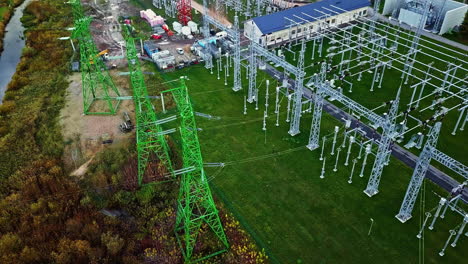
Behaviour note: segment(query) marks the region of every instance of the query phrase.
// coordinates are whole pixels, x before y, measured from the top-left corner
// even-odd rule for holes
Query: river
[[[10,21],[6,27],[6,33],[4,39],[4,51],[0,55],[0,103],[2,102],[8,83],[10,82],[16,70],[17,65],[20,61],[22,50],[25,45],[24,34],[24,28],[20,20],[23,15],[24,8],[33,0],[25,0],[20,6],[16,8],[15,12]]]

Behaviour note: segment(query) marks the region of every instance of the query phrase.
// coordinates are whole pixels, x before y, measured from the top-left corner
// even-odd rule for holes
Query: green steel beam
[[[75,20],[74,25],[74,30],[71,38],[78,39],[80,51],[80,65],[82,77],[83,111],[85,115],[91,114],[104,115],[114,115],[121,101],[111,98],[121,96],[107,71],[107,67],[101,59],[97,55],[99,52],[95,45],[89,30],[91,19],[90,17],[85,17],[79,0],[73,0],[71,3]]]
[[[72,8],[73,17],[77,20],[80,18],[84,17],[84,12],[82,8],[80,0],[71,0],[67,3],[71,4]]]
[[[181,79],[179,89],[173,89],[172,92],[180,114],[180,132],[182,141],[183,167],[193,167],[196,169],[182,175],[178,204],[175,231],[186,262],[191,262],[194,248],[202,224],[206,223],[225,247],[224,249],[204,257],[202,259],[216,255],[226,251],[229,247],[229,245],[213,199],[203,167],[203,161],[198,138],[194,114],[188,92],[183,79]]]
[[[158,132],[164,131],[158,123],[154,108],[149,99],[147,88],[144,81],[144,76],[141,70],[134,39],[127,33],[126,41],[127,57],[130,75],[130,79],[133,92],[133,96],[136,112],[136,135],[138,162],[138,184],[141,186],[143,182],[143,178],[148,168],[149,158],[154,154],[160,161],[160,168],[166,168],[170,174],[174,176],[174,172],[172,166],[169,154],[169,148],[166,139],[164,135],[158,135]],[[161,174],[167,174],[163,171],[160,171]]]

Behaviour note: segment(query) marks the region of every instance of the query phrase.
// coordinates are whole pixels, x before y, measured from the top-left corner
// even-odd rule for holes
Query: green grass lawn
[[[407,84],[402,83],[401,73],[395,69],[385,69],[385,76],[382,83],[382,87],[378,89],[378,83],[375,84],[373,93],[370,89],[375,71],[362,73],[362,80],[358,81],[357,75],[345,78],[353,83],[352,94],[349,90],[349,85],[339,81],[336,82],[336,86],[342,86],[344,94],[357,102],[370,109],[373,109],[395,98],[398,88],[402,85],[399,108],[400,112],[407,110],[413,90],[410,86],[419,82],[417,79],[409,79]],[[445,56],[437,55],[436,52],[429,49],[441,50],[441,48],[421,40],[421,43],[428,47],[420,50],[430,55],[419,53],[417,59],[423,64],[415,64],[415,70],[412,71],[418,78],[424,78],[428,63],[434,62],[433,67],[441,71],[432,70],[432,72],[439,80],[434,79],[430,82],[441,88],[444,77],[444,73],[447,68],[447,62],[461,63],[467,63],[456,59],[461,57],[455,52],[460,52],[466,55],[466,51],[457,50],[449,52]],[[465,164],[468,164],[468,157],[464,148],[457,148],[453,146],[461,145],[465,146],[468,144],[466,132],[458,131],[456,136],[450,135],[459,117],[459,112],[455,110],[451,110],[443,119],[443,124],[437,147],[441,151]],[[431,96],[421,102],[420,107],[416,110],[411,112],[412,115],[424,121],[429,119],[435,114],[435,110],[418,111],[425,108],[433,103],[434,96]],[[313,44],[312,42],[307,43],[305,66],[311,65],[312,62],[318,62],[323,60],[327,54],[326,50],[332,46],[329,40],[325,39],[322,57],[318,57],[316,50],[314,61],[311,60]],[[300,45],[293,46],[293,49],[296,53],[296,62],[293,53],[286,51],[286,57],[293,65],[297,65],[297,58],[299,55]],[[425,134],[428,130],[423,130],[419,128],[407,134],[400,145],[404,145],[409,141],[410,137],[420,131]],[[444,107],[450,108],[460,103],[460,99],[451,99],[446,100],[443,104]],[[436,164],[436,166],[461,182],[463,179],[444,167]],[[309,76],[314,73],[319,71],[319,66],[306,68],[306,70]],[[463,70],[458,70],[455,76],[461,79],[466,77],[466,68]],[[427,85],[424,91],[423,96],[433,92],[435,88]],[[341,56],[333,56],[333,64],[337,65],[341,59]],[[408,49],[400,45],[398,51],[405,55]],[[388,107],[380,107],[376,112],[381,114],[388,110]],[[418,124],[413,120],[408,118],[408,124],[410,128]],[[393,65],[399,68],[404,68],[401,63],[394,62]],[[430,56],[440,56],[445,62],[439,61]],[[358,67],[350,71],[356,73],[362,70]],[[412,148],[412,152],[419,155],[419,150]],[[396,34],[403,34],[395,30],[389,32]],[[351,58],[356,58],[357,54],[354,51]],[[416,92],[416,96],[420,93],[420,85]],[[404,41],[403,45],[411,45],[411,43]],[[355,66],[358,62],[352,62],[351,67]],[[332,74],[328,74],[327,78],[331,79]],[[344,59],[348,59],[349,53],[347,53]],[[402,121],[401,116],[396,122]],[[368,64],[364,69],[369,68]]]
[[[398,211],[412,171],[396,160],[392,160],[383,175],[379,195],[369,199],[362,191],[366,186],[373,159],[369,159],[364,178],[358,177],[362,159],[357,164],[352,185],[347,183],[351,167],[344,166],[345,153],[341,151],[338,172],[332,173],[335,157],[329,154],[331,146],[327,143],[326,179],[319,178],[322,163],[318,160],[319,150],[312,152],[304,147],[307,142],[311,114],[304,114],[300,135],[292,137],[287,134],[288,126],[285,122],[286,100],[282,100],[280,114],[280,126],[276,127],[273,112],[275,96],[273,90],[274,84],[270,85],[270,107],[266,134],[262,129],[263,102],[257,112],[249,104],[247,116],[243,115],[243,94],[246,89],[236,94],[220,80],[199,65],[170,74],[171,78],[186,74],[189,78],[188,85],[195,111],[222,117],[218,121],[197,117],[198,126],[202,129],[199,135],[205,162],[224,162],[228,164],[224,169],[208,168],[207,173],[215,193],[235,214],[261,247],[265,247],[273,263],[417,263],[419,254],[419,240],[415,237],[419,228],[419,202],[415,207],[413,219],[402,225],[394,216]],[[456,249],[449,248],[445,257],[441,258],[438,253],[448,235],[448,230],[456,226],[462,219],[452,214],[438,223],[435,231],[427,232],[424,244],[424,259],[430,263],[459,263],[466,254],[462,249],[468,243],[464,237]],[[438,198],[431,192],[445,193],[428,181],[426,188],[426,210],[435,206]],[[325,114],[322,123],[322,135],[330,134],[337,121]],[[369,237],[370,218],[374,218],[375,224]],[[358,151],[355,145],[352,157],[356,157]],[[342,142],[342,136],[337,143]]]
[[[462,237],[456,249],[449,247],[443,259],[438,254],[448,236],[448,232],[463,220],[452,212],[442,221],[438,222],[434,231],[427,232],[424,241],[416,239],[416,235],[419,230],[421,211],[429,211],[437,205],[438,198],[434,192],[444,195],[447,193],[430,182],[426,182],[424,204],[417,203],[410,221],[403,225],[395,218],[405,193],[412,171],[397,160],[392,159],[389,166],[384,169],[379,194],[370,199],[362,192],[365,188],[374,159],[370,155],[363,178],[358,177],[363,158],[357,161],[352,185],[347,183],[353,159],[358,155],[358,146],[354,145],[348,168],[343,165],[346,156],[345,149],[340,153],[338,172],[332,172],[336,155],[330,156],[331,142],[327,140],[326,151],[326,179],[319,179],[322,163],[319,159],[320,150],[311,151],[305,148],[308,140],[311,117],[310,113],[303,114],[300,134],[292,138],[287,132],[290,125],[285,122],[287,99],[281,95],[280,126],[275,127],[274,103],[276,82],[271,82],[267,126],[267,132],[262,131],[262,114],[264,109],[265,75],[259,71],[260,97],[259,110],[255,111],[252,105],[248,105],[248,115],[243,115],[244,96],[247,92],[247,80],[243,74],[243,90],[237,93],[231,92],[232,72],[226,87],[221,73],[221,80],[216,80],[216,68],[212,76],[201,64],[168,74],[169,79],[185,75],[190,79],[187,83],[196,111],[220,117],[219,121],[197,117],[200,142],[205,162],[226,162],[225,168],[206,168],[216,197],[232,211],[261,247],[266,249],[273,263],[418,263],[423,259],[429,263],[461,263],[466,256],[467,237]],[[368,92],[371,74],[364,74],[361,82],[355,84],[353,94],[344,89],[345,94],[370,108],[378,107],[382,102],[393,99],[400,83],[399,72],[388,70],[383,86],[372,93]],[[467,159],[463,149],[454,146],[466,146],[466,137],[449,135],[458,116],[452,113],[445,118],[442,132],[438,146],[441,150],[465,163]],[[324,113],[320,135],[331,137],[334,126],[342,126],[337,120]],[[159,91],[160,78],[148,76],[151,80],[148,85],[149,91]],[[412,92],[405,88],[402,92],[402,106],[408,102]],[[374,219],[374,225],[369,236],[370,218]],[[341,144],[343,137],[341,133],[337,145]],[[310,59],[310,47],[305,57]],[[427,63],[431,61],[427,58],[420,58]],[[325,50],[330,46],[326,43]],[[306,66],[311,62],[307,59]]]

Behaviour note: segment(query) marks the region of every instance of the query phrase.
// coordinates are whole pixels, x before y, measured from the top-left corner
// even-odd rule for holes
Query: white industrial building
[[[425,22],[425,29],[441,35],[450,31],[454,28],[461,25],[463,23],[466,13],[468,10],[468,5],[451,0],[432,0],[429,10],[428,16]],[[402,23],[404,23],[414,27],[418,26],[422,16],[423,12],[424,1],[420,0],[386,0],[383,11],[383,15],[390,15]]]
[[[370,4],[370,0],[323,0],[318,2],[285,10],[267,15],[254,18],[244,22],[244,35],[251,40],[256,42],[264,46],[270,46],[287,41],[304,37],[309,38],[321,28],[331,26],[337,26],[354,20],[363,16],[367,16]]]

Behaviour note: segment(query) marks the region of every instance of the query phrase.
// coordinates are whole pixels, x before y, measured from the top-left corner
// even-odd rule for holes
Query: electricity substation
[[[455,47],[442,43],[439,35],[457,28],[463,21],[468,5],[449,0],[326,0],[310,3],[269,0],[206,0],[195,2],[184,0],[152,0],[153,7],[164,19],[147,10],[138,18],[150,24],[150,32],[136,28],[136,23],[124,13],[119,14],[119,5],[127,1],[107,1],[113,17],[107,23],[112,30],[108,35],[120,34],[120,40],[109,45],[109,56],[99,58],[101,47],[93,38],[91,26],[93,18],[86,15],[80,0],[69,2],[74,12],[74,26],[72,38],[78,42],[79,62],[82,80],[83,114],[88,115],[98,114],[115,115],[122,100],[133,100],[135,108],[134,126],[138,156],[138,185],[155,184],[162,181],[180,178],[180,185],[175,232],[186,262],[207,259],[230,249],[210,188],[210,176],[205,173],[205,167],[225,167],[227,163],[207,163],[203,161],[204,152],[199,141],[196,118],[217,119],[214,115],[197,112],[197,105],[191,102],[191,83],[195,77],[182,75],[178,78],[171,77],[189,67],[204,67],[204,72],[241,100],[237,118],[260,115],[258,130],[265,134],[265,145],[267,131],[287,127],[287,137],[296,138],[305,134],[309,140],[300,142],[309,152],[318,166],[308,174],[332,185],[339,180],[353,186],[358,181],[368,182],[361,195],[372,198],[392,189],[390,175],[384,175],[386,168],[394,162],[411,169],[413,173],[406,183],[406,193],[397,201],[388,202],[401,204],[399,211],[393,213],[401,225],[411,220],[419,200],[422,205],[428,195],[439,202],[425,205],[420,221],[419,230],[406,234],[421,242],[450,213],[459,221],[446,232],[446,240],[440,242],[440,257],[450,253],[447,247],[466,252],[468,236],[468,194],[467,137],[465,129],[468,118],[468,51],[465,46]],[[220,250],[196,259],[194,249],[199,238],[207,232],[200,232],[201,225],[207,225],[219,242]],[[114,83],[107,70],[118,61],[126,71],[120,74],[129,77],[132,95],[128,96]],[[145,75],[162,75],[164,89],[157,94],[148,92]],[[180,138],[182,164],[177,165],[172,159],[167,137]],[[328,131],[324,131],[325,116],[340,123]],[[426,179],[438,187],[440,192],[426,192]],[[337,179],[330,176],[339,171],[346,171],[346,179]],[[150,74],[142,69],[143,64],[153,65],[156,70]],[[164,176],[157,179],[144,176],[155,171]],[[463,156],[455,156],[447,149],[461,149]],[[169,100],[175,103],[171,109],[168,105]]]

